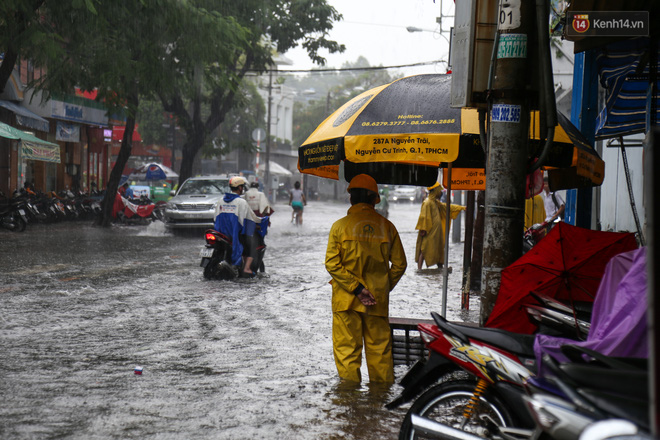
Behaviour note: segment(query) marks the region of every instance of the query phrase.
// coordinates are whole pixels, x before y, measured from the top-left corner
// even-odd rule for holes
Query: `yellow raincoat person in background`
[[[375,211],[374,207],[379,201],[378,189],[375,179],[362,173],[352,179],[348,188],[352,205],[346,216],[335,222],[330,231],[325,261],[326,268],[332,277],[333,347],[335,361],[339,376],[343,379],[359,383],[361,379],[362,348],[364,347],[370,382],[394,382],[391,332],[389,324],[389,294],[405,272],[407,265],[405,254],[398,232],[393,224]]]
[[[429,194],[422,204],[419,217],[416,228],[419,232],[416,244],[415,259],[421,271],[424,261],[428,268],[437,264],[441,268],[444,262],[446,212],[446,204],[442,203],[441,199],[443,188],[437,181],[433,186],[427,188]],[[450,214],[451,220],[457,218],[461,211],[466,210],[465,206],[450,204]]]
[[[539,224],[544,222],[546,215],[544,205],[544,201],[541,195],[536,195],[531,198],[525,200],[525,217],[524,228],[526,229],[530,228],[533,224]]]

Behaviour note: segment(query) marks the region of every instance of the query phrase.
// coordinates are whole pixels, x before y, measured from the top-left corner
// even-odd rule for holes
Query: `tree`
[[[46,58],[47,74],[37,86],[48,93],[53,91],[70,92],[75,84],[84,90],[98,89],[98,95],[113,112],[124,111],[126,116],[126,128],[118,157],[109,177],[101,215],[96,223],[105,226],[109,225],[118,184],[123,170],[131,154],[133,133],[141,97],[155,97],[159,91],[172,87],[189,66],[183,63],[179,65],[177,60],[195,58],[209,60],[211,52],[230,52],[234,46],[246,44],[246,31],[232,18],[209,12],[194,5],[190,1],[172,0],[153,0],[147,1],[121,0],[95,3],[96,9],[92,11],[79,0],[66,5],[46,3],[40,11],[54,31],[61,39],[67,55],[60,59]],[[196,46],[179,45],[182,36],[202,42]]]
[[[274,66],[273,55],[275,51],[283,53],[299,44],[306,49],[311,59],[318,64],[325,64],[325,59],[319,54],[322,48],[332,53],[344,50],[344,46],[327,39],[327,35],[334,21],[341,19],[341,15],[324,0],[276,0],[265,2],[261,0],[243,0],[239,2],[231,1],[197,1],[197,6],[206,8],[209,13],[232,18],[245,32],[246,38],[231,45],[225,44],[214,54],[215,58],[211,59],[207,56],[193,56],[189,53],[182,53],[179,64],[186,67],[176,70],[180,75],[170,87],[160,89],[158,93],[166,110],[175,114],[186,134],[179,180],[183,181],[192,175],[194,159],[210,135],[224,120],[234,104],[237,92],[246,74],[251,71],[264,72]],[[189,47],[199,43],[188,39],[189,35],[182,35],[176,46]],[[208,115],[203,112],[204,104],[208,106]]]
[[[217,136],[214,137],[213,141],[206,144],[202,151],[204,157],[220,156],[234,150],[242,150],[248,152],[256,152],[252,137],[252,131],[256,128],[264,128],[266,111],[264,102],[257,90],[256,85],[251,81],[243,81],[242,85],[234,100],[234,104],[219,127]]]
[[[50,49],[58,50],[58,46],[48,45],[48,49],[39,43],[48,44],[49,40],[43,38],[46,34],[40,27],[38,10],[45,0],[6,0],[0,3],[0,50],[3,54],[0,66],[0,93],[2,93],[13,71],[21,51],[25,49],[31,49],[34,54],[37,50]]]

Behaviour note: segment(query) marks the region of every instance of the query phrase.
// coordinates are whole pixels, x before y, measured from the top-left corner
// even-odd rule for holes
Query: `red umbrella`
[[[499,293],[494,307],[485,326],[499,328],[519,333],[532,334],[537,327],[528,320],[523,304],[534,302],[529,292],[538,292],[565,302],[580,301],[588,301],[593,302],[603,275],[606,265],[612,257],[620,253],[636,249],[637,243],[633,233],[623,233],[595,231],[560,222],[535,246],[515,262],[503,270]]]

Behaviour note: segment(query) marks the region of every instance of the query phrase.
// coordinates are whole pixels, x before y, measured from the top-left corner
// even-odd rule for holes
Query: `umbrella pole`
[[[442,305],[442,316],[446,317],[447,303],[448,277],[448,268],[449,264],[448,260],[449,248],[448,244],[449,242],[449,230],[451,218],[451,188],[452,166],[450,161],[447,168],[448,175],[447,182],[446,213],[445,230],[445,239],[444,243],[445,247],[444,251],[443,280]]]

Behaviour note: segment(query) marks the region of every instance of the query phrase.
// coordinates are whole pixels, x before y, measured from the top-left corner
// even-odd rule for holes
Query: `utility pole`
[[[274,195],[272,192],[270,177],[270,165],[271,131],[271,118],[272,96],[272,65],[269,74],[268,99],[267,111],[266,144],[266,151],[264,175],[265,181],[265,188],[267,196],[271,202],[274,202]]]
[[[484,325],[493,308],[499,291],[502,270],[522,255],[522,233],[524,226],[525,179],[527,170],[527,156],[530,109],[529,95],[530,71],[532,64],[529,60],[534,51],[535,3],[528,0],[512,0],[508,2],[500,2],[498,14],[498,28],[494,49],[498,55],[493,72],[491,96],[491,120],[488,143],[487,176],[485,199],[484,250],[483,257],[480,324]]]

